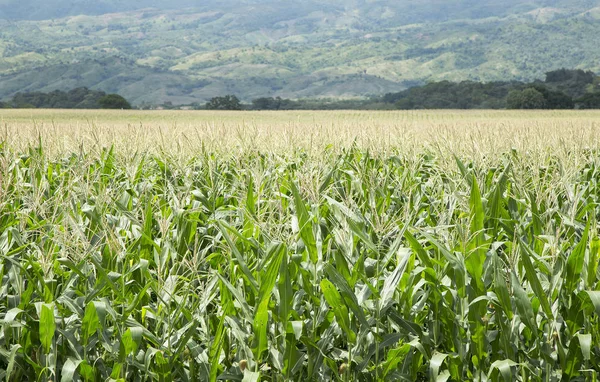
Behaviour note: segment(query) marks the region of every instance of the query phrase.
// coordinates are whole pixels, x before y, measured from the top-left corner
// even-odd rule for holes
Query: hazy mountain
[[[291,0],[173,0],[169,1],[155,0],[142,0],[125,2],[118,0],[50,0],[42,2],[38,0],[0,0],[0,18],[19,20],[36,20],[58,18],[79,15],[99,15],[151,8],[166,10],[179,9],[214,10],[229,10],[233,7],[237,8],[254,7],[274,7],[285,9],[290,19],[305,15],[308,13],[326,10],[335,10],[343,12],[359,12],[371,19],[391,19],[395,22],[414,23],[429,21],[444,21],[459,18],[503,17],[512,14],[526,12],[537,9],[551,7],[576,12],[595,7],[597,2],[589,0],[505,0],[501,1],[487,0],[402,0],[398,1],[386,0],[327,0],[319,1],[303,0],[301,5]],[[266,16],[263,21],[268,24],[271,20]]]
[[[501,2],[489,0],[399,0],[348,0],[303,1],[279,0],[171,1],[145,0],[126,2],[111,0],[49,0],[45,2],[30,0],[0,0],[0,98],[25,90],[54,90],[82,86],[123,93],[135,103],[171,101],[177,103],[201,102],[214,95],[236,93],[246,100],[259,96],[308,97],[354,97],[400,90],[412,84],[441,79],[460,80],[528,80],[542,77],[544,72],[563,66],[600,71],[600,52],[594,37],[600,35],[600,1],[576,0],[506,0]]]

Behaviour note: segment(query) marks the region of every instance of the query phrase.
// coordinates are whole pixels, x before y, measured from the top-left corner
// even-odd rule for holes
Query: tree
[[[600,109],[600,93],[588,93],[583,96],[577,99],[576,103],[580,109]]]
[[[510,91],[507,97],[507,109],[542,109],[546,108],[547,103],[545,98],[543,94],[534,88],[528,88],[522,91],[516,90]]]
[[[572,97],[565,93],[561,91],[556,91],[548,89],[547,87],[541,84],[536,83],[530,87],[532,87],[543,95],[546,101],[545,108],[550,109],[573,109],[575,106],[575,104]]]
[[[465,81],[458,83],[447,81],[429,83],[423,86],[410,88],[399,93],[391,93],[384,95],[380,100],[387,103],[394,103],[396,108],[401,109],[462,109],[505,108],[506,97],[511,90],[522,85],[521,83],[511,82],[493,82],[485,83],[470,81]]]
[[[280,110],[283,100],[279,97],[275,98],[271,97],[264,97],[262,98],[254,99],[252,102],[252,108],[256,110]]]
[[[242,106],[240,100],[234,95],[227,95],[225,96],[212,98],[209,102],[206,103],[206,109],[213,110],[242,110]]]
[[[553,89],[561,91],[568,94],[573,97],[579,97],[584,96],[589,86],[593,84],[597,77],[592,71],[575,70],[561,69],[546,73],[546,78],[545,83],[551,86]]]
[[[546,73],[546,83],[552,83],[565,82],[569,81],[578,82],[584,84],[589,84],[593,82],[596,76],[592,71],[576,70],[571,70],[563,68],[558,70],[552,71]]]
[[[65,92],[60,90],[56,90],[49,93],[36,92],[24,93],[16,93],[11,101],[11,105],[18,108],[23,108],[25,104],[35,108],[56,108],[71,109],[75,108],[84,109],[97,109],[101,107],[98,101],[107,94],[103,92],[82,87]]]
[[[131,109],[132,107],[130,103],[123,97],[117,94],[108,94],[98,100],[98,104],[104,109]]]

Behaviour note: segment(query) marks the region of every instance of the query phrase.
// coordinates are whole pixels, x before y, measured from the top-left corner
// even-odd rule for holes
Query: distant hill
[[[278,8],[278,14],[289,20],[305,17],[315,12],[341,12],[353,17],[358,16],[368,22],[378,21],[389,26],[395,26],[399,23],[404,24],[446,21],[457,19],[477,19],[491,17],[502,17],[545,9],[555,9],[563,13],[571,14],[584,11],[598,6],[597,2],[588,0],[505,0],[501,2],[493,0],[350,0],[304,0],[300,3],[283,0],[182,0],[139,0],[127,2],[119,0],[49,0],[42,2],[38,0],[0,0],[0,18],[18,20],[41,20],[80,15],[99,15],[111,13],[118,13],[150,8],[162,10],[189,9],[196,11],[230,11],[237,9],[263,8],[262,11],[271,12]],[[264,16],[262,23],[266,26],[278,21]],[[274,16],[267,13],[266,16]]]
[[[267,96],[290,98],[324,97],[351,98],[395,92],[430,81],[501,81],[542,79],[545,72],[562,67],[600,71],[600,53],[595,37],[600,35],[600,1],[564,0],[448,1],[335,0],[294,2],[281,0],[212,0],[199,2],[189,0],[124,2],[113,0],[49,0],[45,2],[30,0],[0,0],[0,99],[6,99],[18,91],[47,91],[83,87],[122,94],[135,103],[169,101],[175,103],[203,102],[212,96],[236,93],[244,100]]]

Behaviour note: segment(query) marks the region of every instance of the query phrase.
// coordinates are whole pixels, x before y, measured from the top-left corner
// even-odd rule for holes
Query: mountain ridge
[[[600,1],[539,1],[509,0],[501,6],[492,1],[367,1],[326,1],[321,4],[311,0],[299,4],[283,1],[207,1],[203,6],[177,9],[195,2],[183,0],[169,2],[170,9],[148,8],[123,10],[117,2],[104,0],[87,9],[93,15],[72,15],[56,19],[16,20],[19,9],[27,9],[34,1],[23,0],[13,11],[15,17],[9,20],[4,9],[15,1],[0,2],[0,52],[0,99],[9,97],[17,91],[67,89],[80,86],[121,93],[137,104],[144,102],[157,103],[168,101],[181,104],[204,101],[212,96],[235,93],[245,100],[265,96],[280,96],[286,98],[356,98],[402,90],[412,85],[438,80],[462,81],[530,80],[542,77],[545,72],[562,67],[600,71],[600,56],[592,37],[600,34]],[[92,2],[60,0],[46,2],[65,14],[76,12]],[[154,0],[136,2],[136,7],[160,5]]]

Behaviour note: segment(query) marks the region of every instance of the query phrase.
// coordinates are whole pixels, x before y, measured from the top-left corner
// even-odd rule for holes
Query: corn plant
[[[596,380],[600,371],[600,291],[598,223],[600,186],[599,153],[580,150],[577,161],[547,153],[542,164],[516,149],[486,162],[423,148],[420,155],[402,155],[402,151],[378,153],[356,147],[325,151],[320,159],[299,150],[282,153],[250,149],[226,157],[207,149],[188,160],[162,154],[125,153],[111,148],[48,155],[42,141],[23,150],[0,145],[0,278],[0,378],[9,381],[33,380],[72,381],[291,381],[352,380],[523,381]]]

